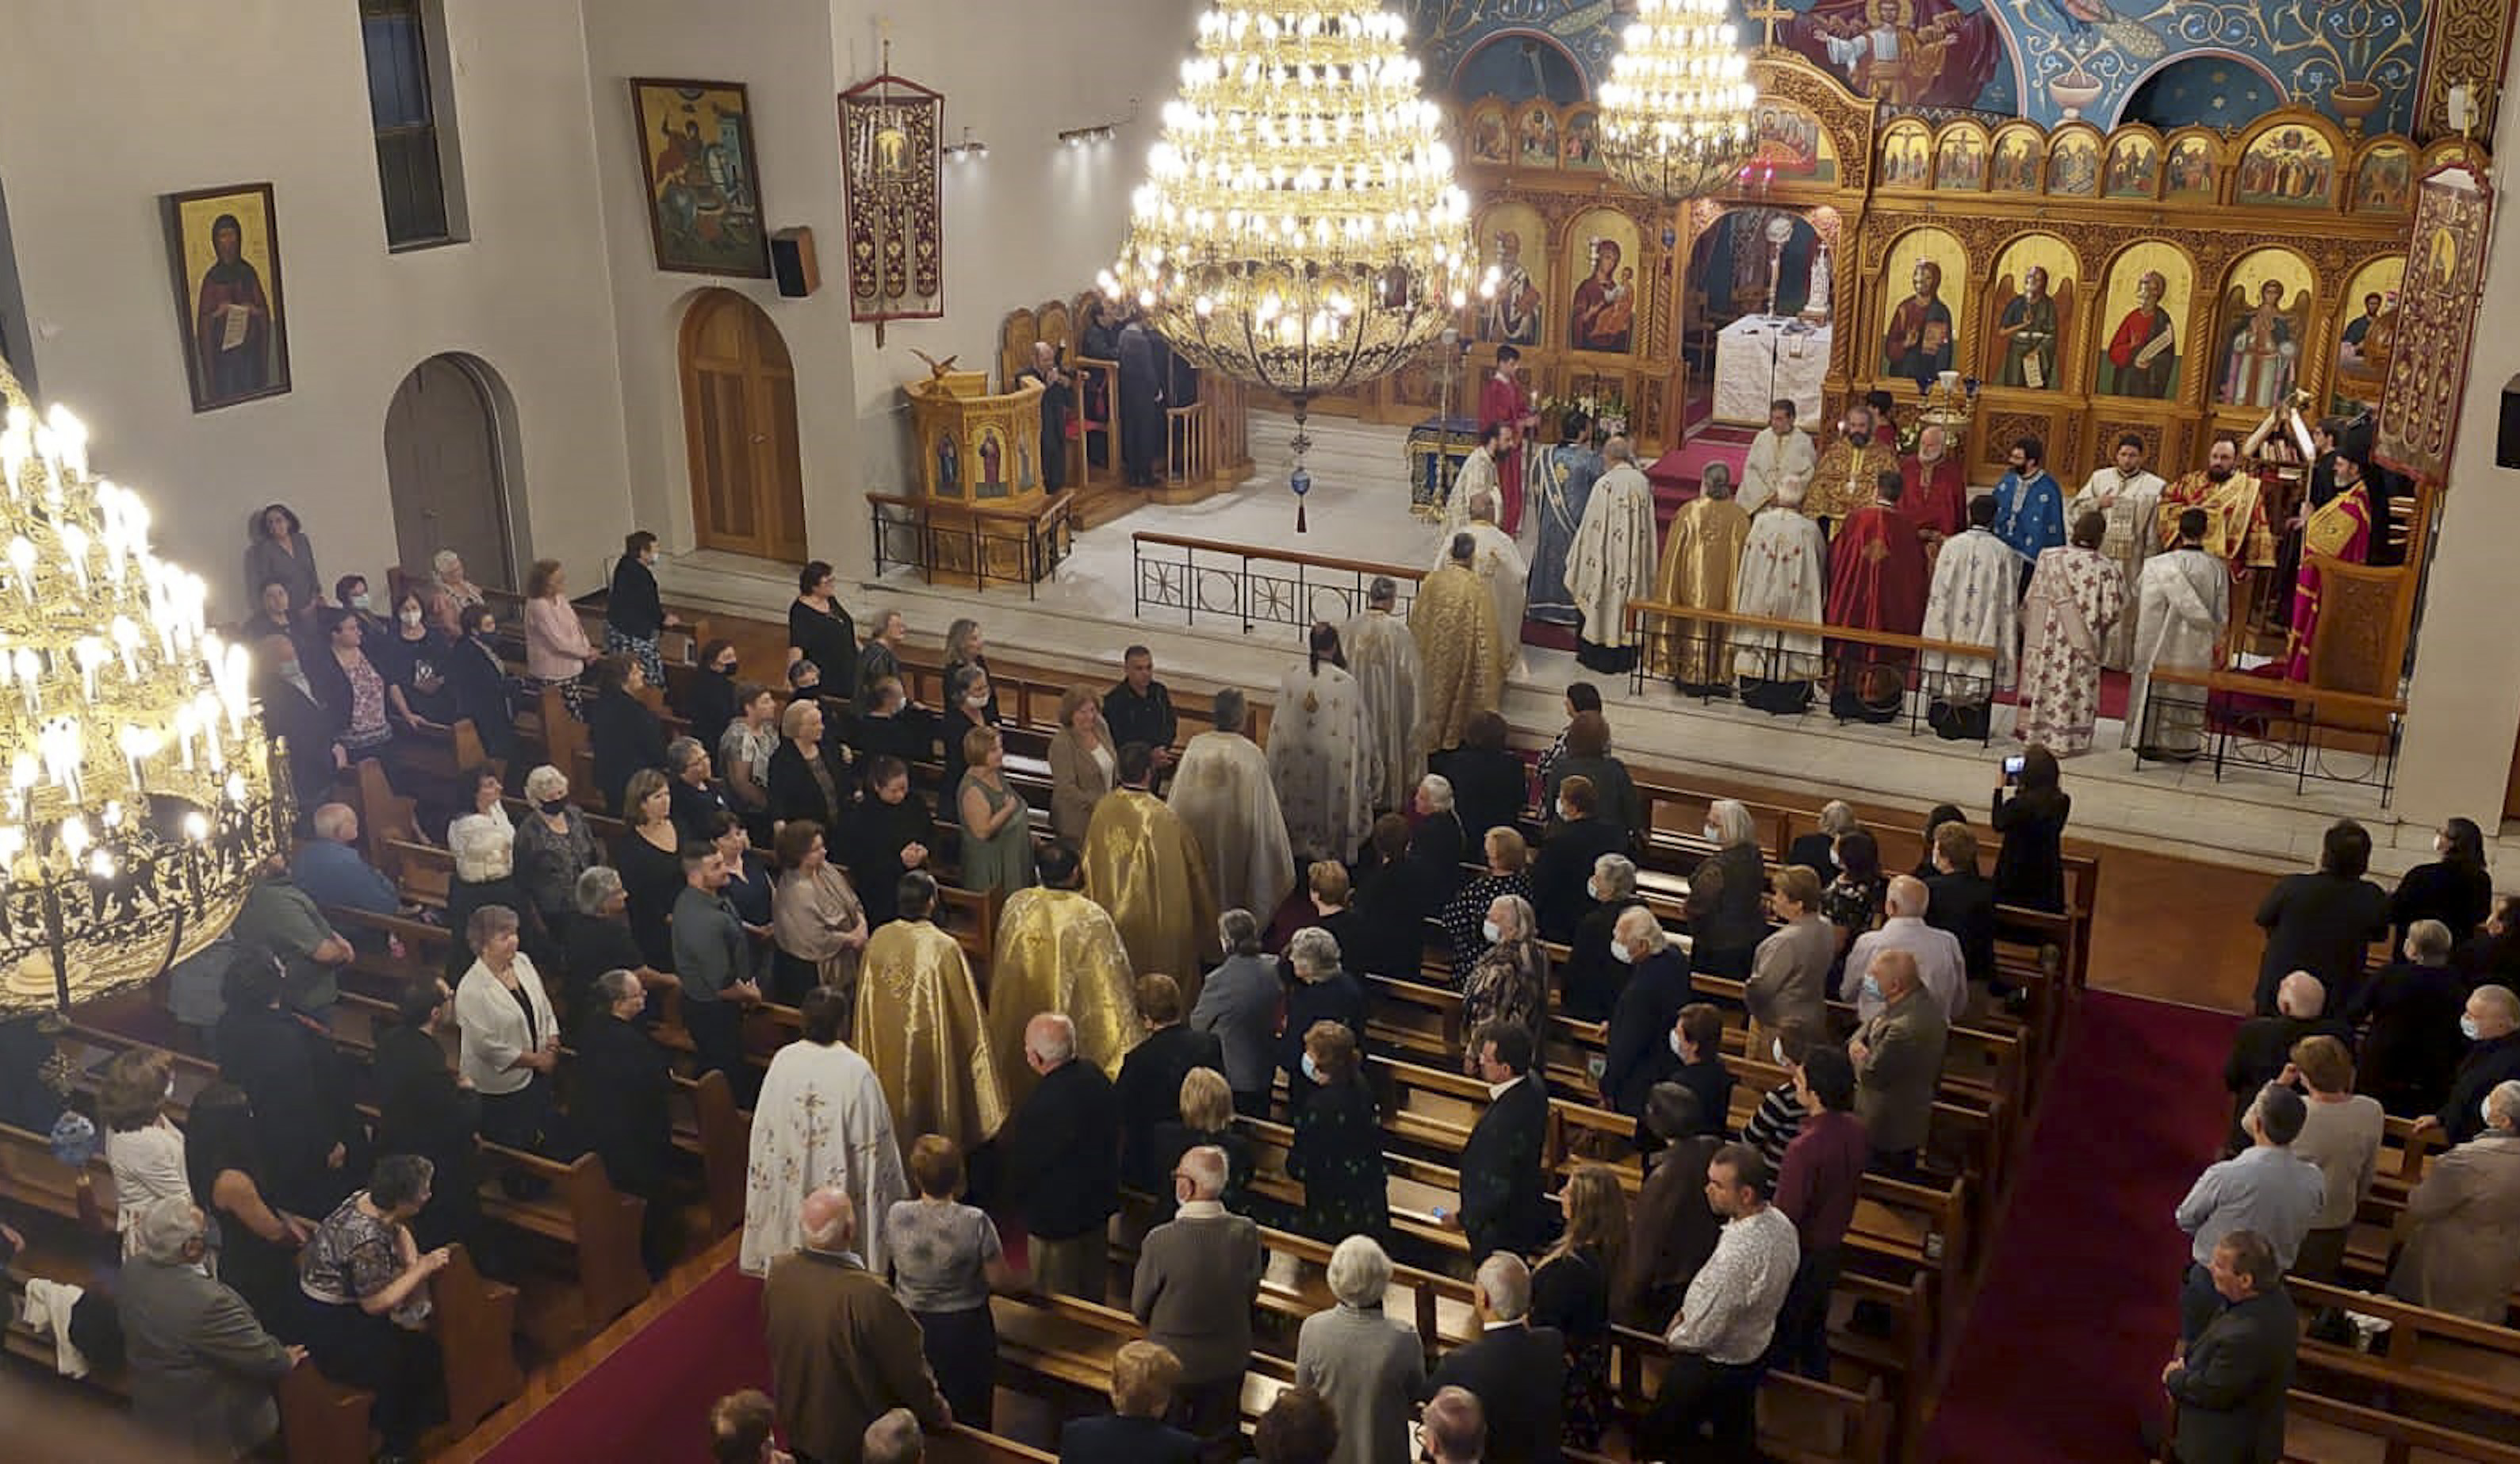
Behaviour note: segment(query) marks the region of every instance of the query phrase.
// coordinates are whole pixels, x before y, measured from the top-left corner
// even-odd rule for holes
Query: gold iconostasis
[[[1717,336],[1742,316],[1770,314],[1830,324],[1823,416],[1876,386],[1911,403],[1918,379],[1949,370],[1982,384],[1968,448],[1973,477],[1995,478],[2013,437],[2041,435],[2058,467],[2080,467],[2123,432],[2140,433],[2167,469],[2198,461],[2214,432],[2245,432],[2299,388],[2321,412],[2376,405],[2385,377],[2418,180],[2445,161],[2483,161],[2472,142],[2352,135],[2309,109],[2283,109],[2233,132],[1958,118],[1889,117],[1791,53],[1762,51],[1753,61],[1758,149],[1734,191],[1665,210],[1620,188],[1598,162],[1596,107],[1479,99],[1458,114],[1458,152],[1473,202],[1474,247],[1496,285],[1465,313],[1466,359],[1453,378],[1452,407],[1462,413],[1504,343],[1516,345],[1525,383],[1545,399],[1615,402],[1647,452],[1672,447],[1710,414]],[[1380,422],[1414,424],[1434,412],[1442,395],[1442,352],[1322,407]]]

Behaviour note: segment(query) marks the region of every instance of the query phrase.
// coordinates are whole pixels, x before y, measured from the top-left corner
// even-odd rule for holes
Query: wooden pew
[[[2376,1353],[2305,1336],[2300,1349],[2295,1388],[2348,1402],[2384,1408],[2401,1416],[2507,1446],[2520,1447],[2520,1419],[2513,1418],[2511,1400],[2520,1391],[2520,1332],[2356,1291],[2288,1278],[2286,1282],[2305,1321],[2329,1306],[2376,1317],[2390,1324],[2386,1340]]]
[[[599,1157],[588,1152],[565,1164],[481,1139],[480,1151],[490,1163],[480,1194],[483,1215],[549,1242],[567,1253],[586,1304],[586,1332],[590,1335],[649,1296],[651,1285],[640,1252],[640,1229],[646,1202],[613,1189]],[[518,1200],[497,1181],[503,1172],[541,1180],[552,1188],[545,1197]]]
[[[2466,1464],[2520,1464],[2520,1447],[2443,1428],[2401,1415],[2390,1408],[2359,1405],[2297,1388],[2287,1395],[2284,1464],[2406,1464],[2416,1459],[2428,1464],[2451,1459]]]

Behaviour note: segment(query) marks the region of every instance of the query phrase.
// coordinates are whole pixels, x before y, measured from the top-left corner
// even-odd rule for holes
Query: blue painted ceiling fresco
[[[1778,40],[1855,87],[1899,108],[1968,108],[2053,123],[2075,114],[2106,126],[2119,120],[2147,80],[2176,66],[2181,72],[2146,90],[2140,113],[2240,127],[2272,105],[2307,104],[2342,120],[2331,94],[2340,83],[2367,83],[2380,93],[2368,129],[2406,131],[2413,119],[2427,0],[1732,0],[1746,46],[1774,23]],[[1553,42],[1595,84],[1605,72],[1634,0],[1398,0],[1415,26],[1430,78],[1461,101],[1487,94],[1562,96],[1571,69],[1497,41]],[[2226,63],[2226,106],[2214,109],[2205,73],[2185,65],[2209,56]],[[1772,7],[1777,14],[1753,21],[1748,12]]]

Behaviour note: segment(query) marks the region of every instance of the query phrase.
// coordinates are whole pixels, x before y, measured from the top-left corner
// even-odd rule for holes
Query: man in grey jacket
[[[1228,1175],[1228,1158],[1221,1148],[1199,1145],[1183,1154],[1172,1174],[1179,1209],[1175,1219],[1148,1232],[1142,1245],[1132,1287],[1132,1311],[1147,1328],[1148,1339],[1173,1351],[1183,1366],[1176,1397],[1176,1422],[1201,1440],[1204,1457],[1223,1457],[1225,1443],[1238,1432],[1240,1391],[1252,1347],[1251,1315],[1266,1259],[1255,1221],[1227,1212],[1220,1200]]]
[[[1220,940],[1227,954],[1223,963],[1206,977],[1188,1022],[1193,1030],[1213,1032],[1220,1039],[1227,1079],[1238,1115],[1266,1118],[1278,1062],[1278,1024],[1285,996],[1274,962],[1263,956],[1260,923],[1250,910],[1227,910],[1219,922]]]
[[[117,1298],[131,1378],[134,1413],[150,1429],[204,1458],[233,1459],[253,1451],[277,1433],[280,1420],[272,1389],[304,1355],[302,1348],[285,1347],[264,1330],[238,1293],[204,1273],[205,1228],[203,1213],[189,1198],[177,1196],[156,1202],[133,1220],[132,1254],[121,1270]]]
[[[1408,1458],[1409,1421],[1414,1401],[1422,1391],[1425,1374],[1423,1348],[1413,1326],[1383,1314],[1393,1265],[1379,1245],[1368,1236],[1356,1235],[1339,1242],[1327,1265],[1327,1283],[1339,1304],[1306,1318],[1299,1332],[1295,1382],[1318,1391],[1328,1401],[1340,1423],[1330,1464],[1375,1464]]]
[[[1899,1178],[1911,1175],[1927,1135],[1948,1038],[1948,1022],[1942,1005],[1922,990],[1915,959],[1909,951],[1893,948],[1873,957],[1863,981],[1867,988],[1878,988],[1882,1010],[1860,1027],[1847,1047],[1858,1076],[1856,1111],[1871,1139],[1875,1167]]]

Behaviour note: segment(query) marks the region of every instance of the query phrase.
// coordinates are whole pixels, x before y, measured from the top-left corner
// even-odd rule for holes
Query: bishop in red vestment
[[[1877,476],[1876,502],[1849,513],[1829,546],[1829,586],[1824,618],[1832,625],[1916,635],[1921,629],[1928,590],[1928,566],[1915,520],[1902,510],[1904,483],[1900,473],[1884,471]],[[1836,644],[1839,694],[1854,691],[1867,707],[1878,708],[1886,704],[1894,715],[1903,691],[1908,652],[1850,642]]]
[[[1520,352],[1509,344],[1499,347],[1496,372],[1482,385],[1477,422],[1481,434],[1498,422],[1510,424],[1514,429],[1506,447],[1494,454],[1502,498],[1500,526],[1509,536],[1518,534],[1523,505],[1523,456],[1521,436],[1533,420],[1532,409],[1514,376]]]
[[[1915,453],[1902,460],[1903,502],[1926,549],[1929,563],[1942,540],[1967,531],[1967,485],[1961,462],[1948,451],[1948,433],[1941,424],[1927,423],[1918,431]]]

